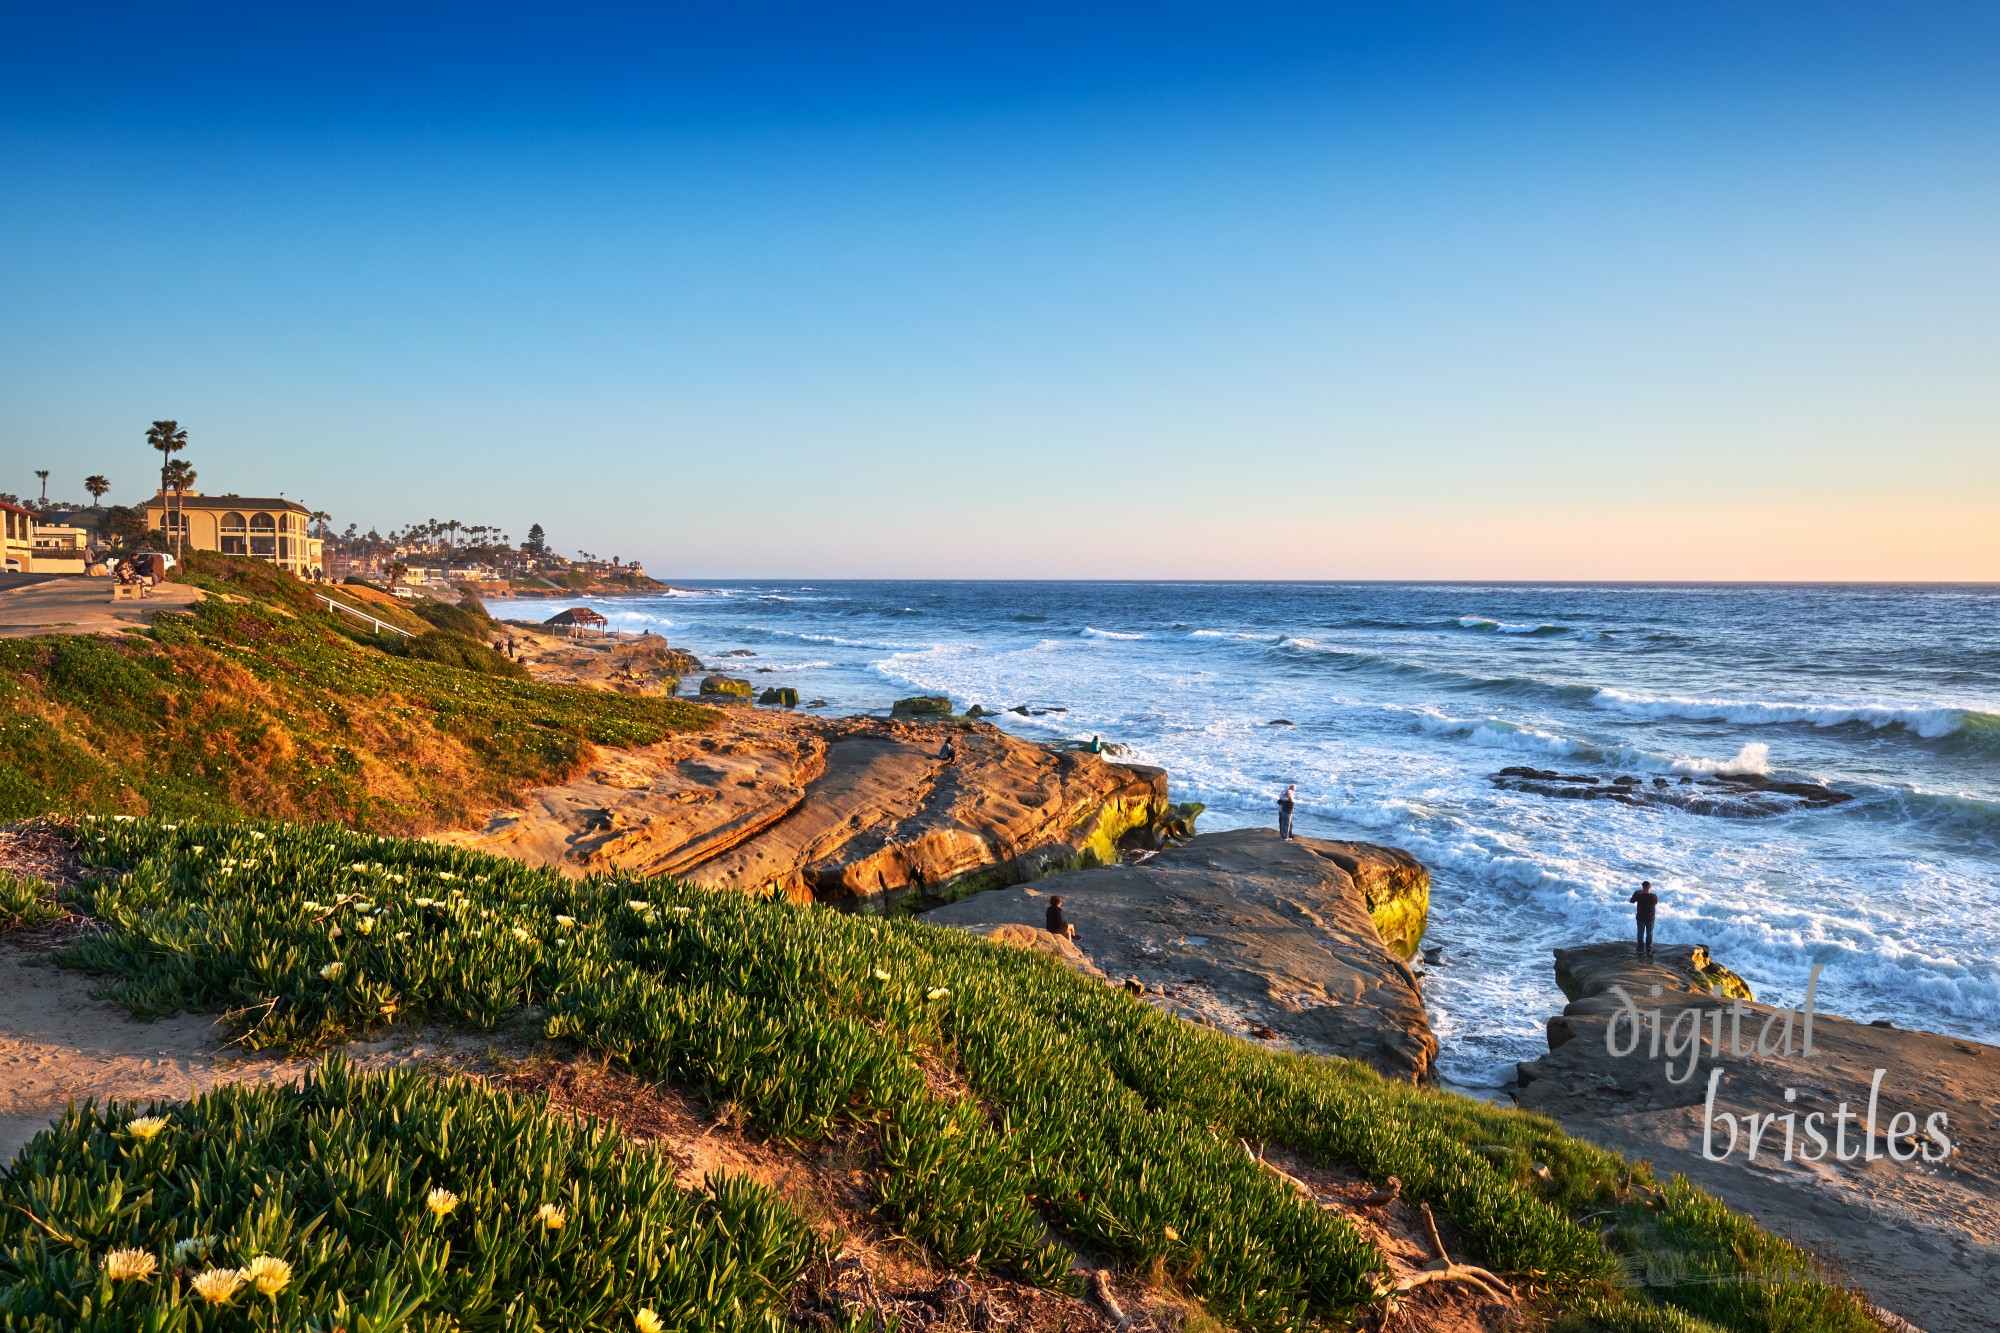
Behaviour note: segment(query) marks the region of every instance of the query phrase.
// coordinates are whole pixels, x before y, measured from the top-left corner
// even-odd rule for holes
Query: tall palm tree
[[[33,472],[41,482],[41,492],[40,501],[41,507],[46,508],[47,504],[47,481],[51,471],[45,469],[38,469]]]
[[[318,535],[323,541],[327,536],[331,514],[325,511],[313,511],[309,516],[309,521],[319,524],[319,531]]]
[[[450,544],[455,550],[457,546],[457,533],[462,525],[460,520],[448,520],[444,525],[451,538]]]
[[[175,499],[177,513],[181,498],[193,485],[197,477],[196,470],[185,460],[177,459],[172,461],[164,471],[166,484]],[[183,549],[181,525],[175,523],[173,531],[176,565],[181,564],[183,557]]]
[[[170,516],[173,511],[168,497],[171,490],[168,479],[168,469],[173,454],[186,448],[188,443],[187,432],[174,420],[155,420],[146,433],[147,442],[163,455],[161,481],[163,515],[168,515],[166,522],[178,534],[178,529]]]
[[[101,499],[110,490],[110,483],[103,475],[93,474],[85,479],[83,484],[87,492],[93,497],[93,507],[101,507]]]

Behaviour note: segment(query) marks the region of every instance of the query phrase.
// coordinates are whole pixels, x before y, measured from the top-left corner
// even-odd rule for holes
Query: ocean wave
[[[1958,735],[1973,739],[2000,741],[2000,716],[1975,710],[1936,705],[1915,705],[1890,703],[1802,702],[1635,695],[1607,687],[1595,690],[1590,702],[1598,708],[1645,720],[1676,720],[1753,725],[1805,724],[1820,727],[1864,725],[1874,729],[1900,728],[1925,739],[1935,740]]]
[[[1745,743],[1734,756],[1725,759],[1664,755],[1631,748],[1578,739],[1498,718],[1456,719],[1432,709],[1414,709],[1415,726],[1430,734],[1461,738],[1477,746],[1575,760],[1595,766],[1662,773],[1759,776],[1770,775],[1769,746],[1760,742]],[[1393,705],[1387,705],[1393,711],[1413,711]]]
[[[1080,637],[1122,641],[1141,640],[1149,637],[1142,633],[1123,632],[1099,629],[1090,626],[1086,626],[1078,632]]]
[[[1572,627],[1549,623],[1513,623],[1472,616],[1460,616],[1452,623],[1462,629],[1480,632],[1547,637],[1574,634]]]

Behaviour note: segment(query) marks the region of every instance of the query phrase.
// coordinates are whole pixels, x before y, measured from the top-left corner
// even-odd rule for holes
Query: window
[[[267,513],[259,513],[252,516],[249,526],[250,542],[249,552],[252,556],[267,559],[277,559],[277,541],[275,533],[275,524],[271,515]]]
[[[243,514],[232,511],[223,515],[220,524],[220,549],[225,555],[249,555],[248,532],[247,524]]]

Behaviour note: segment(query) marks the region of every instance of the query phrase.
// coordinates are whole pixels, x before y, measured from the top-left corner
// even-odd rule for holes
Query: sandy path
[[[183,610],[201,600],[205,594],[190,585],[163,582],[146,598],[112,602],[110,579],[81,576],[61,576],[45,581],[0,588],[0,638],[29,636],[52,633],[113,634],[150,625],[158,612]]]
[[[137,1020],[115,1004],[92,997],[102,980],[54,965],[46,950],[0,942],[0,1165],[10,1162],[27,1141],[62,1113],[71,1100],[188,1099],[222,1083],[294,1082],[318,1064],[318,1057],[290,1058],[225,1046],[226,1034],[213,1015],[185,1015],[159,1020]],[[510,1034],[445,1034],[401,1028],[373,1041],[348,1045],[346,1055],[365,1068],[418,1064],[463,1068],[481,1066],[496,1052],[515,1059],[529,1047]]]

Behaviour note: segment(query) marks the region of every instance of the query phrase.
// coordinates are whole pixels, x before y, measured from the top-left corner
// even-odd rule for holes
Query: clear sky
[[[11,4],[0,18],[0,489],[32,494],[42,466],[64,497],[100,471],[128,503],[150,491],[146,423],[173,416],[189,429],[200,490],[288,494],[365,527],[434,517],[493,523],[679,576],[1729,578],[2000,579],[2000,5],[1672,0],[1165,4],[100,5]]]

